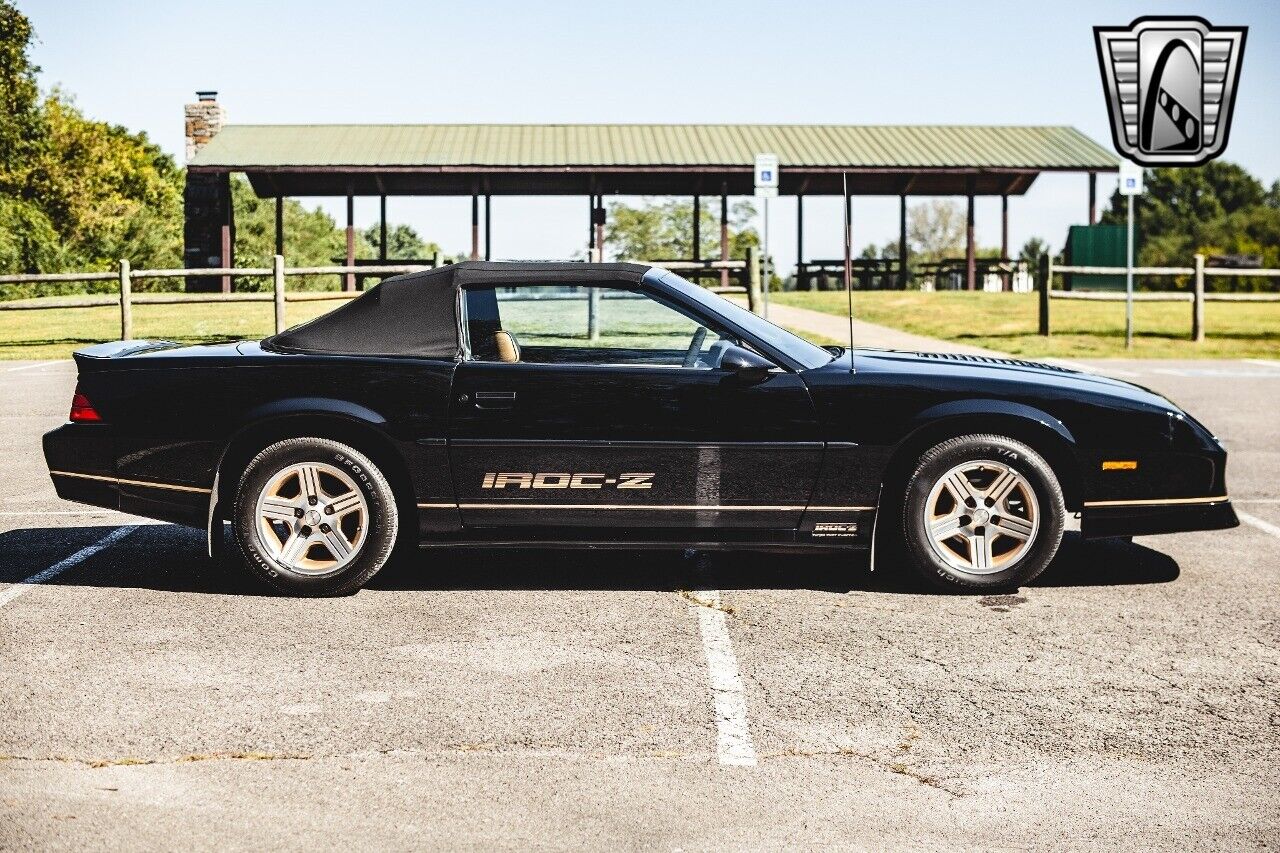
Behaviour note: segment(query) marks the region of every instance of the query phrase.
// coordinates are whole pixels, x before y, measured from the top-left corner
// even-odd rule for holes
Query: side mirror
[[[752,383],[757,383],[766,379],[771,369],[775,367],[773,363],[758,354],[739,346],[728,346],[722,353],[719,365],[721,369],[732,372],[742,381]]]

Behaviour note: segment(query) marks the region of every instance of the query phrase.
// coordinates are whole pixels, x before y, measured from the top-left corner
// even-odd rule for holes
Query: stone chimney
[[[184,109],[185,121],[186,161],[190,162],[195,156],[222,128],[226,119],[225,109],[217,102],[217,91],[197,91],[197,103],[186,104]]]

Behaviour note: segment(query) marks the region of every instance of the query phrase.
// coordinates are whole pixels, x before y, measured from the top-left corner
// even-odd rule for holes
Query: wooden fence
[[[283,255],[274,255],[272,267],[145,270],[133,270],[128,259],[119,261],[117,271],[1,275],[0,284],[37,284],[73,282],[118,281],[116,294],[86,295],[50,304],[37,299],[0,302],[0,311],[18,311],[119,306],[121,340],[133,338],[132,308],[137,305],[205,304],[235,302],[271,302],[274,306],[274,325],[277,332],[285,330],[285,303],[351,299],[360,294],[353,291],[287,291],[285,285],[287,277],[330,275],[396,275],[435,268],[439,263],[439,255],[431,264],[298,267],[286,267]],[[132,282],[143,279],[222,277],[271,277],[273,285],[271,292],[178,294],[174,293],[132,294]],[[745,271],[748,284],[746,291],[754,311],[759,297],[759,260],[756,250],[751,248],[747,260],[663,262],[662,267],[671,271],[712,270]]]
[[[1280,278],[1280,269],[1245,269],[1206,267],[1204,255],[1196,254],[1192,267],[1133,267],[1134,276],[1191,276],[1191,291],[1144,292],[1132,294],[1135,302],[1186,302],[1191,304],[1190,336],[1193,341],[1201,342],[1205,339],[1204,302],[1280,302],[1280,292],[1262,293],[1205,293],[1205,276]],[[1051,299],[1116,302],[1125,302],[1129,296],[1124,292],[1075,291],[1053,290],[1052,283],[1054,274],[1126,275],[1125,267],[1054,266],[1049,255],[1041,257],[1037,285],[1039,293],[1039,335],[1050,335],[1050,319],[1049,304]]]

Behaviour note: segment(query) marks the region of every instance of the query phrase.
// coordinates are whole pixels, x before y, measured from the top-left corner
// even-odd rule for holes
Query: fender
[[[207,554],[212,559],[219,559],[224,545],[221,529],[223,518],[219,505],[221,471],[227,452],[246,431],[271,421],[302,415],[330,415],[357,421],[370,426],[381,426],[387,423],[386,418],[377,412],[364,406],[343,399],[307,397],[303,398],[287,398],[266,403],[247,410],[236,419],[232,433],[224,445],[218,459],[207,512],[206,545]]]
[[[899,446],[907,443],[920,431],[942,420],[959,417],[977,417],[995,415],[1015,418],[1033,423],[1050,430],[1074,448],[1077,444],[1075,437],[1061,420],[1037,408],[1021,403],[998,399],[979,399],[954,400],[934,405],[918,413],[907,425],[907,435]]]
[[[296,415],[330,414],[344,416],[373,425],[381,425],[386,423],[386,418],[377,412],[362,405],[335,398],[308,397],[279,399],[259,405],[243,412],[234,425],[231,441],[245,428],[275,418]]]
[[[1058,475],[1069,506],[1080,499],[1083,487],[1083,473],[1080,467],[1077,440],[1068,427],[1058,418],[1038,408],[1014,401],[981,398],[965,400],[953,400],[935,405],[921,411],[906,424],[906,436],[894,448],[886,475],[900,465],[910,452],[922,452],[935,442],[935,435],[953,431],[950,424],[965,424],[965,429],[1000,431],[1001,425],[983,426],[993,418],[1003,422],[1005,431],[1012,425],[1025,427],[1031,433],[1047,439],[1043,444],[1028,436],[1019,436],[1015,430],[1013,438],[1020,438],[1034,445]]]

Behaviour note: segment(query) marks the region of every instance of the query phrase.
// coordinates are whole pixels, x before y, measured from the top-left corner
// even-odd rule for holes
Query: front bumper
[[[1081,535],[1087,539],[1121,536],[1148,535],[1203,530],[1217,530],[1237,527],[1239,522],[1228,498],[1217,500],[1197,499],[1163,502],[1135,502],[1123,504],[1084,506],[1081,516]]]

